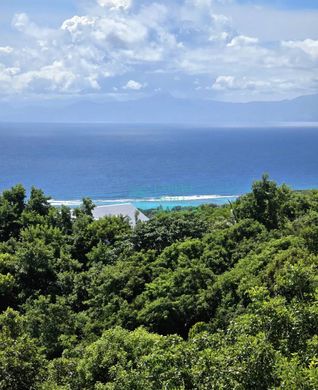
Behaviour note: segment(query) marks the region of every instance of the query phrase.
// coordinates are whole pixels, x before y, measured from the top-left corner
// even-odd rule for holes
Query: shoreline
[[[240,195],[180,195],[176,196],[163,196],[153,197],[133,198],[111,199],[91,199],[96,206],[127,204],[128,203],[133,205],[137,208],[146,210],[159,208],[160,207],[164,209],[171,209],[177,207],[197,207],[204,204],[212,204],[221,205],[226,204],[230,201],[235,201]],[[51,199],[50,204],[56,207],[59,207],[63,205],[73,208],[79,207],[83,201],[79,200],[59,200]]]

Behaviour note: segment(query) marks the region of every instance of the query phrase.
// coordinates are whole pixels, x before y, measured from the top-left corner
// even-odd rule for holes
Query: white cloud
[[[30,19],[28,15],[24,13],[17,13],[19,14],[15,14],[13,18],[11,23],[13,28],[21,33],[25,34],[26,36],[30,36],[36,39],[46,38],[55,33],[55,31],[48,28],[40,27],[31,20]]]
[[[139,91],[140,90],[145,87],[144,86],[144,85],[138,82],[133,80],[129,80],[125,86],[124,85],[123,89]]]
[[[17,37],[0,47],[0,94],[50,93],[59,94],[106,94],[115,91],[123,93],[123,89],[139,91],[147,85],[156,85],[156,89],[167,90],[183,96],[190,96],[193,90],[193,80],[200,79],[197,90],[221,99],[230,94],[233,100],[256,96],[260,99],[292,97],[298,94],[315,92],[317,75],[318,41],[314,39],[296,40],[276,40],[268,42],[252,32],[237,28],[235,14],[221,11],[232,9],[231,0],[155,0],[95,0],[99,5],[82,14],[72,15],[55,28],[43,27],[33,22],[31,17],[24,13],[16,14],[12,21],[12,26]],[[124,76],[129,81],[121,87]],[[135,80],[142,78],[143,84]]]
[[[273,95],[281,99],[298,96],[310,93],[315,93],[318,86],[318,81],[315,77],[307,76],[301,77],[298,81],[288,75],[279,77],[265,77],[261,79],[245,77],[246,76],[241,77],[230,75],[226,76],[218,76],[212,86],[212,89],[224,100],[232,101],[234,96],[241,96],[240,101],[263,100],[272,100]]]
[[[226,45],[229,47],[235,47],[239,48],[243,46],[256,45],[260,42],[259,41],[258,38],[241,35],[235,37]]]
[[[37,92],[41,91],[41,93],[48,92],[78,93],[84,88],[88,88],[98,90],[100,87],[95,79],[88,77],[79,77],[71,70],[66,68],[62,62],[55,62],[52,64],[41,68],[35,71],[29,71],[21,73],[20,68],[8,68],[0,70],[0,82],[5,81],[7,86],[14,90],[16,92],[22,91]]]
[[[115,15],[112,17],[100,17],[76,16],[63,22],[61,29],[67,32],[72,36],[73,40],[79,42],[83,40],[89,41],[90,45],[97,46],[95,45],[106,47],[109,45],[121,46],[122,45],[133,45],[143,42],[147,37],[148,30],[144,25],[137,20]]]
[[[17,30],[22,32],[25,31],[30,22],[28,15],[24,13],[20,13],[15,15],[12,21],[12,26],[16,28]]]
[[[111,9],[128,9],[132,4],[132,0],[97,0],[98,4],[103,7],[107,7]]]
[[[270,86],[270,83],[265,81],[252,79],[246,78],[248,77],[237,78],[233,76],[218,76],[211,88],[217,91],[236,90],[253,90],[257,89],[257,90],[265,88]]]
[[[8,46],[1,47],[0,45],[0,54],[10,54],[15,50],[12,47]]]
[[[93,26],[96,22],[97,18],[96,17],[82,16],[77,16],[77,15],[73,17],[64,21],[60,29],[70,32],[71,34],[75,34],[84,27],[87,26]]]
[[[318,40],[306,39],[307,40],[299,41],[284,41],[282,42],[282,46],[287,48],[294,49],[299,49],[310,56],[314,59],[318,59]]]
[[[22,90],[27,89],[36,91],[39,87],[43,91],[66,91],[70,90],[76,79],[75,74],[71,71],[64,68],[63,64],[59,62],[56,62],[51,65],[46,66],[36,71],[30,71],[23,74],[18,77],[14,80],[17,88]]]

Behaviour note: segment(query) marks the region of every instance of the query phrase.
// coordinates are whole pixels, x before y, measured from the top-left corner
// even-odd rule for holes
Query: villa
[[[129,203],[124,203],[126,204],[121,204],[102,206],[95,207],[93,211],[93,216],[95,220],[101,219],[106,216],[119,216],[128,217],[130,223],[134,227],[138,221],[146,222],[150,219],[141,212],[133,205]]]

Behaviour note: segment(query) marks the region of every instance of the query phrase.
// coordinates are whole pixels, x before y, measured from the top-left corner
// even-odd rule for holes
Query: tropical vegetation
[[[50,205],[49,198],[40,190],[33,187],[28,197],[23,186],[18,185],[1,193],[0,201],[0,388],[4,390],[38,389],[43,390],[102,390],[267,389],[318,389],[318,191],[294,192],[285,185],[279,186],[265,175],[253,184],[251,192],[230,205],[218,206],[207,205],[187,210],[161,211],[153,213],[149,222],[139,222],[134,230],[125,217],[106,217],[97,221],[92,218],[93,203],[85,198],[81,206],[73,212],[67,207],[56,208]]]

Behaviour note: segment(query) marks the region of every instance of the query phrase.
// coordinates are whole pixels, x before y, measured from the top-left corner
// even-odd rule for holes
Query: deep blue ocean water
[[[139,207],[147,208],[161,205],[165,207],[180,205],[197,205],[201,203],[223,203],[250,190],[253,181],[260,178],[264,172],[268,172],[273,179],[280,183],[284,182],[296,189],[318,188],[318,128],[302,127],[260,128],[198,128],[182,126],[167,126],[84,124],[0,124],[0,191],[21,182],[28,190],[32,184],[41,188],[56,201],[74,205],[84,196],[90,197],[98,204],[131,201]]]

